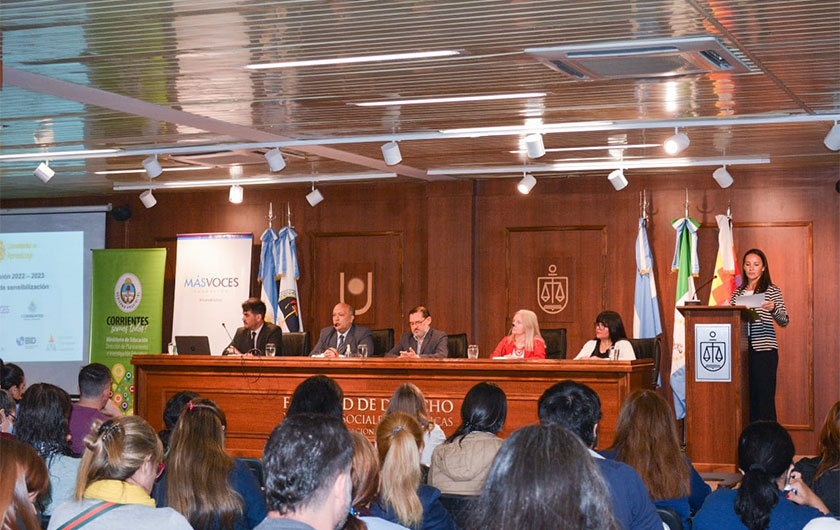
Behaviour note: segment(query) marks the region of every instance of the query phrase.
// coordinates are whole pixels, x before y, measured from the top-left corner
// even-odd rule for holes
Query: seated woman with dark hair
[[[168,453],[171,436],[173,430],[183,409],[189,401],[201,397],[198,393],[191,391],[180,391],[172,396],[167,402],[164,409],[163,414],[164,429],[159,432],[158,435],[162,443],[164,450],[164,454]]]
[[[0,389],[0,438],[15,438],[12,434],[16,418],[17,408],[16,404],[10,393],[4,389]]]
[[[84,530],[111,530],[117,528],[130,528],[134,530],[188,530],[192,528],[184,517],[171,508],[156,508],[154,500],[149,496],[155,479],[161,468],[162,446],[152,427],[143,419],[137,416],[108,419],[100,425],[96,421],[91,432],[85,439],[85,449],[79,469],[73,500],[64,503],[57,507],[52,516],[48,529],[75,528],[84,520]]]
[[[836,401],[827,414],[820,433],[818,447],[819,456],[815,458],[803,458],[793,467],[802,474],[802,479],[823,501],[831,513],[836,517],[840,517],[840,401]]]
[[[746,528],[752,530],[766,529],[775,530],[802,528],[810,521],[828,513],[828,509],[801,479],[798,472],[793,471],[794,444],[788,432],[778,423],[770,421],[758,421],[743,429],[738,442],[738,466],[743,475],[740,487],[736,490],[720,489],[708,496],[703,506],[693,519],[693,530],[709,530]],[[783,491],[789,485],[789,491]]]
[[[473,504],[472,513],[467,525],[468,530],[501,529],[606,530],[619,530],[620,526],[612,514],[610,494],[593,459],[577,436],[560,427],[531,425],[517,430],[508,438],[496,456],[480,495]]]
[[[49,481],[47,468],[44,462],[31,446],[9,438],[0,438],[0,528],[12,530],[39,530],[41,528],[33,501],[48,491]]]
[[[375,516],[394,522],[415,530],[455,530],[454,520],[440,502],[440,491],[434,487],[420,484],[421,480],[420,454],[423,446],[423,429],[414,417],[402,412],[393,412],[382,417],[376,431],[376,444],[382,465],[382,478],[379,498],[371,507],[371,513]]]
[[[621,316],[615,311],[603,311],[595,318],[595,338],[586,342],[574,359],[579,360],[585,359],[622,360],[632,360],[636,359],[632,344],[628,340]]]
[[[285,416],[302,413],[323,414],[333,417],[343,422],[343,390],[333,379],[324,375],[316,375],[308,378],[297,386],[293,394]]]
[[[265,500],[257,480],[247,466],[242,461],[234,461],[226,452],[224,446],[224,434],[226,426],[226,418],[223,411],[210,399],[197,398],[187,402],[172,433],[170,450],[166,458],[166,472],[155,491],[158,506],[170,506],[186,517],[195,529],[251,529],[258,525],[267,515]]]
[[[50,480],[49,493],[42,498],[43,515],[50,516],[56,506],[72,497],[80,462],[78,458],[73,458],[69,442],[69,420],[72,404],[67,392],[57,386],[45,383],[39,383],[31,386],[23,395],[16,421],[15,438],[32,446],[45,461],[49,470]]]
[[[504,441],[496,435],[501,431],[505,424],[507,409],[507,401],[504,391],[492,382],[482,382],[472,387],[466,395],[461,407],[461,424],[451,436],[434,450],[427,482],[445,493],[464,495],[477,495],[481,490],[494,458]]]
[[[681,451],[676,424],[669,404],[655,392],[646,390],[632,392],[621,406],[612,447],[602,452],[605,457],[624,462],[636,470],[644,483],[651,498],[656,506],[674,510],[681,518],[685,529],[690,528],[690,516],[700,508],[711,490]]]

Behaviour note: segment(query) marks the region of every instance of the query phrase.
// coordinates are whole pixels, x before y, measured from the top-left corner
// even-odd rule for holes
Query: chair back
[[[657,512],[663,522],[667,526],[669,530],[683,530],[682,520],[681,519],[677,512],[669,508],[661,507],[656,507]]]
[[[653,359],[654,363],[653,372],[653,391],[659,387],[661,352],[661,335],[654,338],[628,339],[633,347],[634,352],[637,359]]]
[[[386,329],[381,329],[371,330],[374,348],[373,349],[372,356],[377,357],[382,357],[394,347],[394,331],[391,327]]]
[[[541,329],[540,332],[545,342],[546,356],[547,359],[563,359],[566,355],[566,328],[557,328],[555,329]]]
[[[261,489],[265,487],[263,469],[261,460],[259,458],[247,457],[238,457],[236,460],[242,461],[249,469],[254,475],[260,485]]]
[[[452,517],[458,529],[465,528],[469,515],[469,505],[474,498],[473,496],[442,493],[440,497],[440,502],[447,510]]]
[[[458,334],[448,334],[448,358],[467,358],[467,350],[468,342],[466,333],[462,333]]]
[[[310,344],[308,332],[284,332],[282,335],[282,354],[285,356],[308,356],[310,352]]]

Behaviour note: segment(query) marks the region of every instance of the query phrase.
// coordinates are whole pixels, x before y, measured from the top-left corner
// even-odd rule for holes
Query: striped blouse
[[[774,349],[779,350],[774,327],[774,321],[784,328],[789,323],[789,319],[782,296],[781,291],[778,286],[770,284],[765,293],[765,300],[774,302],[775,306],[772,312],[759,307],[753,309],[758,313],[759,319],[749,323],[747,328],[750,344],[755,351],[765,351]],[[730,303],[736,306],[736,298],[743,295],[745,291],[745,285],[735,290],[731,296]]]

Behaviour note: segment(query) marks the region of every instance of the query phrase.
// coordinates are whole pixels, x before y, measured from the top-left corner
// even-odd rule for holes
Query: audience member
[[[81,369],[78,376],[78,384],[80,395],[79,401],[72,406],[69,428],[71,436],[71,449],[75,455],[81,455],[84,450],[84,437],[89,433],[94,420],[104,421],[111,417],[118,417],[123,415],[118,406],[110,400],[111,376],[110,370],[104,365],[99,363],[91,363]]]
[[[420,459],[422,465],[428,467],[431,462],[431,457],[435,448],[446,440],[446,436],[441,427],[431,420],[427,410],[424,395],[417,386],[411,383],[405,383],[397,387],[392,396],[385,414],[390,414],[394,412],[401,412],[411,415],[419,422],[423,429],[423,447]]]
[[[31,446],[3,436],[0,440],[0,527],[4,530],[41,530],[40,526],[33,501],[48,491],[49,480],[47,468],[43,460]]]
[[[183,516],[170,508],[156,508],[154,500],[149,496],[162,460],[162,446],[152,427],[138,415],[108,419],[102,424],[95,423],[91,433],[86,436],[84,451],[73,498],[57,507],[51,518],[48,529],[75,528],[84,521],[85,530],[110,530],[116,528],[130,528],[134,530],[190,530],[191,526]]]
[[[181,391],[173,395],[167,402],[164,409],[163,414],[164,429],[157,433],[163,445],[165,456],[169,450],[171,434],[178,420],[182,411],[189,401],[201,397],[197,392],[188,391]]]
[[[384,415],[377,427],[376,434],[376,443],[382,465],[381,489],[379,498],[371,507],[372,514],[415,530],[454,530],[455,526],[452,517],[440,502],[440,491],[434,487],[420,484],[422,473],[420,465],[420,456],[423,446],[424,430],[414,416],[403,412],[394,412]]]
[[[566,380],[554,385],[544,392],[538,401],[538,412],[541,425],[558,425],[567,429],[579,437],[594,458],[611,494],[613,513],[625,530],[645,529],[652,530],[662,530],[662,523],[650,498],[644,484],[636,471],[626,464],[604,458],[593,450],[597,446],[598,426],[601,416],[601,403],[597,394],[589,386],[570,380]]]
[[[20,441],[31,445],[45,461],[50,475],[50,486],[48,494],[43,497],[43,515],[50,516],[56,506],[72,497],[80,460],[72,457],[69,441],[69,418],[72,405],[69,395],[62,389],[54,385],[45,383],[38,383],[29,387],[22,397],[16,423],[15,437]]]
[[[343,421],[343,390],[333,379],[324,375],[315,375],[308,378],[298,385],[293,394],[286,413],[286,417],[301,413],[324,414]]]
[[[379,458],[375,448],[365,436],[358,432],[351,432],[353,443],[353,453],[351,470],[352,490],[352,511],[342,530],[400,530],[405,530],[403,526],[371,515],[370,506],[374,499],[378,496],[381,476]]]
[[[373,354],[373,340],[371,332],[368,328],[354,323],[355,317],[355,309],[349,305],[341,302],[333,308],[332,317],[333,324],[324,328],[320,331],[319,339],[310,355],[321,355],[325,357],[332,358],[347,355],[348,350],[351,354],[357,353],[359,344],[366,344],[369,354]]]
[[[509,334],[502,339],[490,356],[492,358],[498,357],[534,359],[545,359],[545,343],[540,333],[537,317],[533,311],[522,309],[515,313],[512,320],[512,326]]]
[[[265,446],[263,454],[263,465],[266,478],[266,498],[268,509],[267,518],[257,526],[256,530],[333,530],[342,527],[348,516],[351,503],[351,467],[353,444],[350,434],[342,422],[327,415],[300,413],[288,417],[274,429]]]
[[[0,437],[13,438],[14,422],[15,424],[17,407],[15,401],[7,390],[4,389],[0,389]]]
[[[464,495],[476,495],[480,492],[494,459],[505,440],[496,436],[504,427],[507,411],[507,402],[505,392],[492,382],[482,382],[472,387],[466,395],[461,407],[461,424],[451,436],[434,450],[427,482],[444,493]]]
[[[795,466],[795,470],[802,474],[802,479],[823,501],[831,513],[836,517],[840,516],[840,401],[836,401],[826,416],[819,436],[818,449],[818,457],[801,459]]]
[[[252,529],[266,517],[265,501],[258,482],[246,464],[241,461],[235,461],[225,452],[224,439],[226,420],[224,412],[211,399],[197,398],[190,401],[183,410],[172,434],[170,450],[165,460],[165,473],[155,489],[155,497],[158,506],[170,506],[186,517],[195,530],[228,529]]]
[[[467,528],[471,530],[497,529],[616,530],[621,528],[611,512],[609,493],[595,463],[580,440],[573,434],[560,427],[531,425],[517,430],[508,438],[497,455],[479,497],[475,500]]]
[[[0,388],[4,389],[10,392],[15,401],[20,401],[26,385],[24,372],[19,366],[13,363],[5,363],[0,369]]]
[[[410,332],[404,333],[398,342],[385,356],[390,357],[413,358],[446,358],[448,354],[448,337],[446,333],[431,328],[432,317],[425,306],[420,305],[409,310],[409,322]]]
[[[711,490],[687,459],[683,455],[672,410],[666,401],[655,392],[646,390],[632,392],[621,406],[612,447],[601,453],[607,457],[629,464],[639,474],[656,506],[674,510],[681,518],[685,529],[691,528],[689,521],[693,512],[698,511]]]
[[[738,466],[743,475],[740,487],[736,490],[720,489],[711,494],[693,520],[693,530],[732,529],[746,528],[752,530],[766,529],[773,530],[801,528],[811,520],[828,513],[828,509],[801,479],[800,473],[793,471],[794,444],[788,432],[778,422],[760,421],[750,425],[743,430],[738,441]],[[786,486],[791,489],[785,493]]]
[[[636,359],[632,344],[628,340],[621,316],[616,311],[603,311],[595,319],[595,338],[586,342],[574,359],[632,360]]]

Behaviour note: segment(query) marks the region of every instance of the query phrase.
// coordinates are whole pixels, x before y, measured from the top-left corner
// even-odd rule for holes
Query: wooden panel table
[[[344,391],[345,424],[371,437],[394,389],[403,382],[413,382],[424,392],[431,417],[450,435],[459,425],[462,398],[472,386],[481,381],[494,381],[505,391],[508,401],[508,417],[503,436],[524,425],[537,421],[537,400],[546,388],[563,379],[573,379],[591,386],[601,397],[603,413],[599,448],[611,444],[620,404],[632,390],[652,387],[652,361],[648,359],[632,361],[515,360],[462,359],[416,360],[374,358],[362,359],[314,359],[305,357],[248,358],[140,355],[132,358],[136,374],[136,411],[158,430],[162,429],[162,412],[167,400],[179,390],[192,390],[214,400],[225,410],[227,416],[226,445],[232,455],[259,457],[268,435],[283,418],[294,389],[304,379],[314,374],[325,374],[335,379]]]

